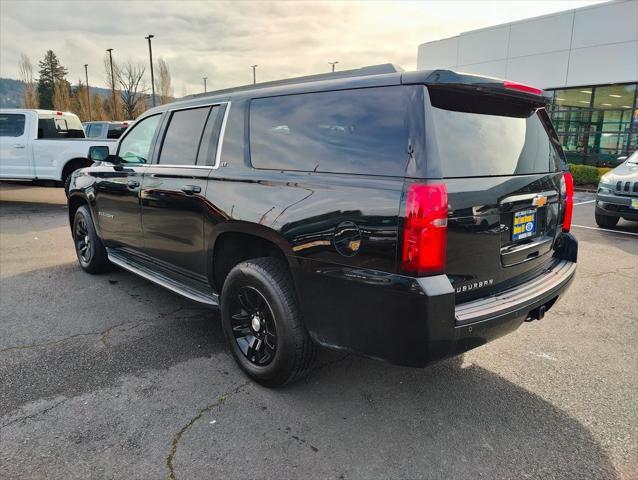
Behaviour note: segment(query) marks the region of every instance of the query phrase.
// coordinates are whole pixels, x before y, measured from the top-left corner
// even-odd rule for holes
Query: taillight
[[[442,272],[445,266],[446,252],[446,241],[448,206],[447,192],[445,184],[409,184],[408,186],[403,237],[402,270],[419,275]]]
[[[561,194],[565,200],[562,230],[564,232],[569,232],[571,227],[573,207],[574,203],[573,194],[574,196],[574,187],[572,174],[566,172],[561,179]]]
[[[543,91],[541,89],[521,83],[505,80],[502,85],[507,89],[511,89],[533,94],[538,95],[542,95]]]

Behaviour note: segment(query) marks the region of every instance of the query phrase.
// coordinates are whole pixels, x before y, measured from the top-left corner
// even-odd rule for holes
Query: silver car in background
[[[633,221],[638,221],[638,150],[629,157],[624,159],[623,163],[601,177],[598,187],[596,197],[595,219],[598,226],[607,228],[616,226],[620,218]]]

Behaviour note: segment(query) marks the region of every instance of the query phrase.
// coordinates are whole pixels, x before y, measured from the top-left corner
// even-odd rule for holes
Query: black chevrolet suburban
[[[545,109],[543,91],[522,84],[442,70],[403,72],[387,65],[236,88],[194,96],[147,111],[120,139],[115,156],[103,147],[92,147],[89,154],[94,164],[73,174],[68,204],[69,220],[80,266],[89,273],[99,273],[114,264],[195,301],[220,308],[223,328],[236,361],[249,376],[267,386],[278,386],[302,377],[311,367],[317,344],[403,365],[418,366],[471,349],[514,330],[526,320],[541,319],[570,285],[576,270],[577,242],[570,232],[573,198],[573,179],[565,170],[564,154]]]

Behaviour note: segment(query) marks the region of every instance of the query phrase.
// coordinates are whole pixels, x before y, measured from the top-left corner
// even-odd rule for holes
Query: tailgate
[[[547,268],[551,262],[555,240],[561,231],[562,202],[561,187],[563,154],[548,117],[539,100],[533,101],[526,96],[517,97],[483,89],[429,87],[429,103],[426,99],[426,141],[430,143],[428,159],[428,170],[437,169],[448,189],[448,224],[446,273],[455,287],[457,303],[502,291],[529,280]]]

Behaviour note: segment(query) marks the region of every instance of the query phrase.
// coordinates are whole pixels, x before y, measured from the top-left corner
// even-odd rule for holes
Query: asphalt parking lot
[[[542,321],[526,324],[513,334],[467,354],[462,363],[452,359],[424,369],[403,368],[324,350],[310,378],[281,390],[268,390],[247,380],[233,362],[224,343],[217,314],[121,270],[92,277],[77,267],[66,218],[63,190],[0,183],[0,477],[10,479],[59,478],[195,479],[202,478],[434,478],[574,478],[585,479],[638,478],[638,225],[623,221],[615,231],[603,231],[594,226],[592,194],[577,193],[573,230],[580,242],[578,275],[570,290]]]

